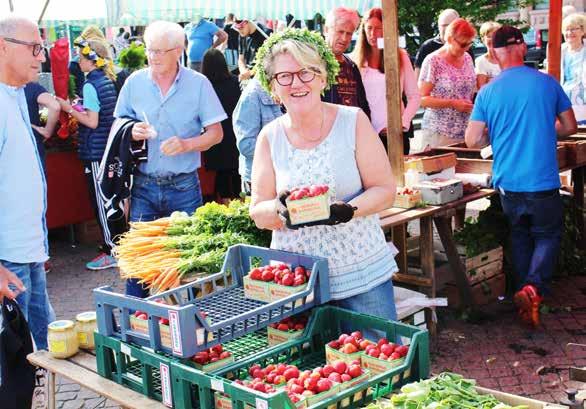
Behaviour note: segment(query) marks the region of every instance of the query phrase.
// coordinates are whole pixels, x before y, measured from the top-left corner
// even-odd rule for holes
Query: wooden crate
[[[481,159],[480,150],[482,149],[478,148],[468,148],[464,142],[453,144],[445,146],[437,147],[434,149],[439,152],[447,153],[454,152],[458,158]]]
[[[462,158],[458,158],[456,165],[456,173],[466,173],[481,174],[483,173],[488,174],[492,174],[492,160]]]
[[[566,147],[566,158],[567,166],[572,166],[586,161],[586,140],[578,140],[572,141],[562,141],[557,143]]]
[[[470,283],[473,284],[489,278],[502,272],[503,258],[503,249],[499,245],[499,247],[489,251],[470,258],[465,258],[464,262],[466,269],[466,274]]]
[[[558,168],[560,169],[565,168],[568,164],[567,146],[562,144],[558,144],[557,149],[557,154]]]
[[[406,171],[410,169],[425,173],[432,173],[441,171],[441,170],[456,166],[457,158],[454,153],[437,154],[437,152],[422,152],[422,153],[413,155],[405,156],[405,164],[404,169]]]
[[[494,276],[483,281],[475,283],[471,287],[472,294],[475,305],[485,305],[497,300],[497,298],[505,294],[506,284],[506,275],[502,272]],[[445,295],[448,299],[448,305],[457,308],[462,306],[462,302],[459,289],[454,283],[448,283],[444,289]]]

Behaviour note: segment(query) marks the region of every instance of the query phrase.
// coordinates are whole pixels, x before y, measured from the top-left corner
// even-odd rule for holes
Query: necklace
[[[317,138],[311,138],[302,136],[303,134],[296,129],[291,126],[291,128],[299,138],[300,139],[304,141],[311,142],[317,142],[321,140],[323,133],[323,128],[325,120],[324,118],[323,105],[322,105],[320,109],[320,124],[319,133]]]

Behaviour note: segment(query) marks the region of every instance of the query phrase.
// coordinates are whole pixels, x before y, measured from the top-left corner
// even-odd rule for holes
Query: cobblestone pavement
[[[569,381],[569,365],[586,366],[586,350],[573,349],[568,351],[565,347],[568,342],[586,343],[586,277],[570,277],[554,282],[553,295],[549,301],[551,312],[542,316],[542,326],[535,330],[525,327],[518,321],[512,304],[506,300],[484,308],[486,315],[481,322],[471,323],[461,320],[453,313],[443,309],[437,311],[440,318],[438,335],[431,343],[432,372],[451,370],[476,379],[483,386],[552,402],[559,401],[567,387],[584,388],[583,384]],[[58,319],[73,319],[77,313],[93,309],[92,289],[102,285],[110,285],[119,290],[122,288],[116,268],[93,272],[85,269],[85,263],[96,255],[95,246],[83,245],[72,247],[65,241],[53,238],[51,244],[53,270],[48,276],[48,291]],[[57,400],[59,409],[80,408],[113,408],[118,406],[68,380],[58,377]]]

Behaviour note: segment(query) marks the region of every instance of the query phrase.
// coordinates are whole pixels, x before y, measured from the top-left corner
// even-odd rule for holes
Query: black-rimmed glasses
[[[316,72],[310,69],[302,69],[296,72],[285,72],[287,71],[277,73],[273,75],[273,79],[274,79],[282,86],[289,86],[293,83],[295,75],[303,83],[309,83],[314,79],[317,74]]]
[[[33,56],[36,57],[39,55],[44,48],[43,45],[38,43],[30,42],[19,40],[12,38],[4,37],[5,41],[17,44],[30,46],[33,47],[32,52]]]

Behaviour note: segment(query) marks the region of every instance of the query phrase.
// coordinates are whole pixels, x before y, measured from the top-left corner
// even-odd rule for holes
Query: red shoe
[[[514,295],[514,301],[519,309],[519,317],[525,322],[533,326],[538,326],[540,322],[539,317],[539,311],[542,298],[539,294],[535,286],[530,284],[526,285]]]

